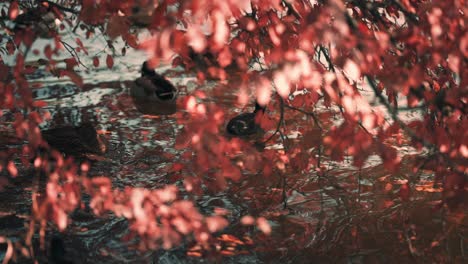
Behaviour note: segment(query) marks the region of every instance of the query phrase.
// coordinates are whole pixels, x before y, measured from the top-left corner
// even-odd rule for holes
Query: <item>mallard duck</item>
[[[135,80],[130,90],[130,93],[137,109],[144,114],[161,115],[167,115],[175,113],[176,107],[177,89],[166,79],[162,76],[156,73],[154,69],[150,68],[147,61],[145,61],[142,66],[141,72],[142,76]]]
[[[262,131],[260,127],[255,121],[258,112],[265,113],[265,107],[263,107],[256,102],[254,111],[250,113],[244,113],[237,116],[233,118],[228,122],[227,127],[227,132],[231,135],[240,137],[244,136],[248,136],[256,134]]]
[[[65,126],[41,131],[43,139],[47,142],[49,146],[67,155],[78,157],[86,156],[88,154],[95,154],[100,155],[105,152],[105,146],[99,138],[93,125],[89,123],[85,123],[80,126]]]
[[[17,32],[26,30],[27,28],[31,28],[34,33],[38,36],[44,38],[49,38],[54,36],[57,30],[57,26],[55,23],[56,15],[53,11],[51,5],[46,1],[41,1],[41,3],[22,14],[18,15],[14,21],[15,25],[14,31]]]

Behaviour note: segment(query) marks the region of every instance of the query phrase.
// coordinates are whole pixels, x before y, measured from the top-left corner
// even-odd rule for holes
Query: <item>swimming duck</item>
[[[147,61],[145,61],[142,66],[141,72],[142,76],[135,80],[130,90],[130,93],[137,109],[144,114],[161,115],[169,115],[176,112],[176,107],[177,89],[166,79],[162,76],[156,73],[154,69],[150,68]]]
[[[228,133],[234,136],[242,137],[243,136],[248,136],[256,134],[262,131],[260,127],[255,121],[258,112],[264,113],[266,108],[261,106],[255,101],[255,108],[253,112],[249,113],[244,113],[237,116],[231,119],[228,123],[226,128]]]
[[[85,123],[80,126],[65,126],[41,131],[43,139],[47,142],[49,146],[67,155],[78,157],[86,156],[88,154],[95,154],[100,155],[105,153],[105,146],[98,136],[96,130],[92,124],[88,123]]]

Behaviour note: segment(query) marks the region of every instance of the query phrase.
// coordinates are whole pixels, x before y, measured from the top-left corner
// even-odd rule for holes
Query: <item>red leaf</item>
[[[181,171],[184,167],[184,165],[180,163],[174,163],[172,167],[172,170],[170,171]]]
[[[10,72],[10,67],[6,66],[3,62],[0,62],[0,81],[4,82],[8,78],[9,70]]]
[[[106,62],[108,68],[111,69],[113,67],[114,63],[113,59],[111,55],[107,55]]]
[[[44,53],[46,57],[46,58],[51,59],[53,53],[52,49],[50,45],[46,45],[44,48]]]
[[[76,42],[86,55],[88,55],[87,49],[85,48],[82,42],[79,38],[76,38]]]
[[[9,161],[7,167],[8,172],[9,172],[12,177],[16,177],[18,173],[18,171],[15,165],[12,161]]]
[[[221,67],[225,67],[231,64],[232,59],[232,55],[228,48],[226,48],[219,54],[218,59],[219,64]]]
[[[187,221],[182,217],[175,217],[171,222],[179,232],[185,235],[189,234],[191,230],[191,227],[189,222]]]
[[[270,38],[275,46],[279,46],[281,44],[281,40],[275,31],[273,27],[270,27],[269,26],[268,31]]]
[[[72,71],[73,71],[73,69],[77,64],[78,66],[78,63],[76,59],[72,57],[72,58],[63,59],[66,64],[66,69]]]
[[[108,36],[112,39],[114,39],[122,35],[128,31],[128,27],[126,22],[126,18],[117,15],[113,15],[109,20],[107,24],[106,32]]]
[[[269,234],[271,233],[271,227],[268,222],[264,217],[259,217],[257,220],[257,226],[263,233],[268,235]]]
[[[29,114],[29,120],[30,120],[38,124],[42,123],[42,119],[40,115],[37,111],[34,111]]]
[[[407,183],[403,184],[400,188],[400,191],[399,192],[400,196],[403,201],[408,201],[410,196],[410,189]]]
[[[44,107],[48,105],[47,102],[46,102],[42,100],[38,100],[33,102],[33,106],[36,107],[40,108]]]
[[[207,217],[206,220],[208,230],[213,233],[221,230],[227,226],[228,225],[228,221],[224,218],[219,216],[213,216],[211,217]]]
[[[244,225],[253,225],[255,223],[255,219],[252,216],[248,215],[241,218],[241,223]]]
[[[96,55],[93,59],[93,63],[94,67],[98,67],[99,65],[99,59]]]
[[[69,77],[77,86],[82,87],[83,85],[83,81],[81,77],[77,73],[73,71],[64,70],[61,72],[61,76],[65,75]]]
[[[12,1],[10,5],[8,14],[11,20],[15,20],[19,13],[18,4],[18,2],[16,1]]]
[[[123,38],[127,44],[131,47],[135,49],[138,47],[137,37],[134,35],[128,33],[123,35]]]

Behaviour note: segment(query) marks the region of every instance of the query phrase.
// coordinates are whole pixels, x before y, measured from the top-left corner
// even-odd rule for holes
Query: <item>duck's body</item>
[[[244,113],[237,116],[231,119],[228,123],[226,128],[228,133],[231,135],[240,137],[245,136],[250,136],[262,132],[262,130],[255,120],[258,113],[262,113],[266,110],[256,102],[254,111],[250,113]]]
[[[151,114],[162,115],[173,114],[176,110],[176,105],[177,89],[166,79],[162,76],[156,73],[153,69],[149,68],[148,63],[144,61],[142,68],[142,76],[135,80],[134,84],[131,88],[130,93],[138,110],[145,114]]]
[[[77,127],[73,126],[66,126],[42,131],[42,136],[49,146],[67,155],[77,156],[75,157],[84,156],[87,154],[103,154],[105,150],[103,143],[99,139],[95,128],[88,122]]]

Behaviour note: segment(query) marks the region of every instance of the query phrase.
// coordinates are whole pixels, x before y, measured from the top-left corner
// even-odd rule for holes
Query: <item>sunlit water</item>
[[[408,168],[398,175],[391,176],[380,164],[378,156],[371,156],[362,170],[352,167],[349,161],[340,163],[325,161],[329,169],[326,177],[319,177],[312,171],[309,176],[290,175],[289,189],[286,210],[274,188],[265,189],[265,194],[258,197],[258,201],[245,199],[243,195],[249,188],[248,182],[259,175],[245,175],[246,181],[235,194],[227,192],[215,196],[205,195],[196,202],[202,212],[208,212],[217,205],[226,208],[232,212],[229,220],[234,221],[247,212],[267,209],[258,204],[263,199],[271,204],[269,219],[273,229],[272,236],[266,239],[247,255],[224,258],[222,262],[239,263],[391,263],[397,260],[408,261],[413,257],[424,253],[417,250],[427,246],[434,240],[440,240],[443,245],[433,253],[426,253],[425,258],[435,257],[439,254],[450,254],[457,261],[467,257],[466,226],[448,231],[450,225],[440,211],[435,211],[429,201],[439,199],[437,192],[432,195],[414,194],[414,203],[402,203],[398,195],[399,185],[392,180],[412,178],[416,175]],[[128,93],[128,83],[138,77],[141,64],[146,54],[128,49],[126,56],[115,56],[113,70],[105,67],[105,56],[101,56],[101,67],[94,68],[90,59],[83,55],[83,63],[90,65],[90,69],[78,68],[85,84],[82,90],[65,78],[60,79],[40,70],[28,77],[31,82],[41,82],[43,87],[34,89],[34,98],[46,101],[53,120],[41,125],[47,127],[61,123],[76,124],[90,120],[107,133],[108,143],[105,161],[94,163],[89,176],[110,176],[116,189],[128,186],[150,188],[160,188],[168,183],[168,166],[180,157],[174,147],[176,137],[181,129],[173,116],[154,118],[144,116],[136,110]],[[162,250],[142,253],[134,249],[135,241],[122,243],[122,239],[128,232],[126,220],[110,215],[98,218],[85,210],[71,214],[73,222],[61,236],[65,242],[69,257],[79,263],[187,263],[210,262],[206,260],[186,257],[183,246],[169,251]],[[29,187],[25,191],[20,186],[30,186],[30,170],[21,169],[20,184],[9,188],[0,194],[0,210],[4,216],[0,218],[0,233],[16,240],[25,232],[25,220],[30,213],[31,195]],[[186,86],[188,94],[196,88],[210,92],[213,82],[198,87],[193,76],[188,76],[166,66],[159,69],[177,86]],[[97,39],[85,43],[90,54],[106,54],[105,44]],[[216,103],[234,112],[235,94],[227,94]],[[411,158],[411,152],[403,148],[400,153]],[[280,144],[272,142],[269,148],[281,148]],[[165,158],[165,152],[175,155],[174,159]],[[420,174],[419,179],[431,178],[431,175]],[[47,42],[38,42],[36,47],[43,47]],[[27,61],[35,61],[38,57],[30,56]],[[301,136],[291,133],[290,139]],[[60,56],[64,58],[70,55],[64,52]],[[447,238],[436,237],[448,233]],[[117,42],[116,50],[122,49]]]

